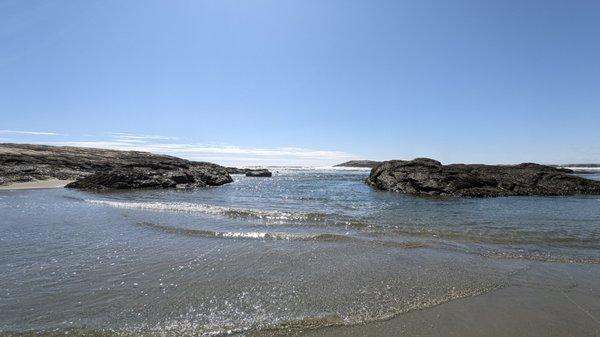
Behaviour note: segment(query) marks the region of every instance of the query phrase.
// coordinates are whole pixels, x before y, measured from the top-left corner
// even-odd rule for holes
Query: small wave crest
[[[138,209],[160,211],[199,213],[219,215],[223,215],[234,218],[252,218],[268,220],[291,221],[321,221],[326,218],[326,214],[290,212],[273,210],[264,210],[228,207],[204,204],[191,203],[187,202],[127,202],[103,200],[95,200],[85,199],[88,203],[126,209]]]
[[[246,232],[236,231],[215,231],[200,229],[195,229],[178,227],[148,222],[139,222],[138,225],[151,229],[173,234],[201,237],[233,239],[252,239],[275,240],[300,241],[337,242],[348,242],[365,243],[387,247],[409,249],[430,247],[422,242],[375,240],[340,234],[328,233],[292,234],[294,233],[250,231]]]
[[[502,259],[514,259],[535,261],[555,263],[580,264],[600,264],[600,258],[594,257],[575,256],[561,255],[543,252],[534,252],[512,251],[486,251],[480,254],[486,257]]]
[[[188,229],[166,226],[161,230],[192,236],[230,238],[330,241],[359,241],[399,248],[419,248],[430,245],[432,239],[437,243],[450,241],[500,245],[537,245],[543,247],[549,246],[589,249],[598,247],[597,237],[568,236],[563,233],[542,233],[521,230],[520,232],[495,230],[460,230],[445,228],[435,228],[431,226],[390,225],[376,225],[359,219],[321,213],[308,213],[228,207],[186,202],[138,202],[85,199],[88,203],[126,209],[135,209],[157,211],[211,214],[233,218],[256,219],[278,224],[291,222],[310,226],[315,225],[322,229],[324,225],[356,230],[355,235],[327,233],[307,234],[278,233],[258,231],[248,232],[216,232],[199,229]],[[488,257],[520,259],[553,262],[578,263],[589,263],[598,264],[600,260],[596,257],[576,259],[572,256],[558,256],[546,254],[524,254],[516,252],[514,253],[485,253]],[[367,234],[387,237],[385,241],[374,240],[364,237]],[[405,242],[406,238],[418,238],[413,242]],[[156,229],[164,225],[153,225]],[[421,241],[428,241],[427,245]]]
[[[481,230],[457,229],[439,228],[419,226],[391,226],[381,230],[384,232],[392,232],[401,235],[416,237],[426,237],[444,240],[505,245],[524,244],[553,245],[557,246],[583,248],[597,248],[599,243],[597,236],[584,237],[575,235],[569,236],[563,233],[547,232],[543,233],[528,230],[512,231],[498,229],[494,230]]]
[[[236,231],[215,231],[200,229],[194,229],[177,227],[149,222],[140,222],[139,225],[148,228],[168,233],[190,236],[205,237],[240,239],[261,239],[284,240],[317,241],[351,241],[356,239],[348,236],[330,233],[308,234],[297,234],[278,232],[270,232],[250,231],[246,232]]]

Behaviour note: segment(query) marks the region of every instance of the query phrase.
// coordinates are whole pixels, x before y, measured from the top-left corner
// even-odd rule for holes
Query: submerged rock
[[[158,187],[196,187],[221,185],[233,181],[224,167],[211,163],[190,161],[175,157],[135,151],[121,151],[89,148],[18,144],[0,144],[0,181],[4,183],[21,182],[52,179],[77,180],[66,187],[92,189]]]
[[[559,195],[590,194],[600,194],[600,182],[586,179],[572,175],[572,170],[530,163],[509,166],[499,165],[460,164],[444,165],[437,161],[426,158],[418,158],[411,161],[394,160],[383,162],[371,170],[366,182],[370,185],[383,190],[419,195],[440,195],[472,197],[524,196],[539,195],[544,196]]]
[[[261,169],[263,170],[254,170],[246,172],[245,176],[246,175],[248,177],[272,177],[272,173],[269,171],[265,169]]]

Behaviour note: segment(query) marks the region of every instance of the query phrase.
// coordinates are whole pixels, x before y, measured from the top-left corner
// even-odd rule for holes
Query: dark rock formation
[[[261,169],[263,170],[254,170],[246,172],[245,176],[246,175],[248,177],[272,177],[272,173],[269,171],[265,169]]]
[[[543,195],[541,196],[584,194],[600,194],[600,181],[594,181],[571,175],[571,170],[530,163],[508,166],[464,164],[443,165],[437,161],[425,158],[419,158],[411,161],[392,160],[383,162],[371,170],[367,183],[377,188],[397,192],[419,195],[430,195],[476,197],[518,196]]]
[[[376,166],[382,162],[377,161],[365,160],[351,160],[353,161],[349,161],[339,164],[333,166],[336,167],[347,167],[366,168],[372,168]]]
[[[227,172],[230,174],[243,174],[245,175],[250,172],[255,172],[260,173],[265,171],[269,172],[268,171],[267,169],[260,169],[242,168],[230,167],[226,167]]]
[[[246,169],[233,167],[226,167],[227,172],[230,174],[244,174],[251,169]]]
[[[100,189],[111,188],[172,187],[193,187],[221,185],[233,181],[225,168],[215,164],[203,162],[194,162],[171,156],[151,154],[146,152],[109,150],[101,149],[20,144],[0,144],[0,183],[24,182],[35,180],[58,179],[77,180],[67,187]]]
[[[175,187],[180,188],[206,187],[208,185],[221,185],[220,177],[211,177],[212,173],[208,173],[208,179],[203,179],[202,173],[199,176],[197,171],[188,169],[166,170],[158,170],[146,168],[129,167],[117,169],[107,172],[99,172],[78,180],[65,186],[68,188],[91,189],[119,189],[152,188],[171,188]]]

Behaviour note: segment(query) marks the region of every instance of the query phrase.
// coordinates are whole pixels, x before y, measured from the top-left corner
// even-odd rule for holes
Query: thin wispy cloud
[[[135,140],[129,142],[116,140],[114,141],[82,141],[60,142],[56,145],[87,147],[104,148],[122,150],[143,151],[161,153],[209,154],[217,154],[250,155],[262,157],[279,157],[283,156],[288,157],[321,159],[342,159],[352,157],[351,155],[344,152],[319,150],[299,148],[254,148],[225,145],[220,146],[216,145],[193,144],[171,143],[154,143],[142,142]]]
[[[114,139],[131,140],[129,141],[137,140],[141,141],[156,140],[173,140],[180,139],[177,137],[166,136],[156,135],[146,135],[127,133],[110,133],[109,135],[113,137]]]
[[[0,130],[0,134],[15,135],[28,135],[49,136],[57,136],[61,135],[61,134],[53,132],[37,131],[30,131],[10,130]]]
[[[224,144],[210,144],[174,142],[179,138],[155,135],[141,135],[125,133],[113,133],[105,140],[93,140],[75,141],[53,142],[54,145],[101,148],[120,150],[139,151],[150,152],[177,156],[188,159],[233,163],[258,164],[268,163],[273,164],[283,164],[288,163],[299,164],[303,163],[322,164],[337,162],[354,158],[356,157],[346,152],[292,147],[277,147],[273,148],[253,147],[247,147]]]

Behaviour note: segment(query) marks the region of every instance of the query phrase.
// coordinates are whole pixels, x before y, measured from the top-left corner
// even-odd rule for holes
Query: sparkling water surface
[[[600,196],[486,198],[482,199],[422,198],[374,190],[364,183],[367,170],[301,169],[275,169],[274,178],[233,177],[236,182],[216,188],[189,190],[153,190],[95,193],[64,189],[0,191],[0,332],[28,333],[78,331],[113,334],[208,335],[360,323],[389,318],[396,314],[486,292],[514,283],[515,277],[536,262],[591,264],[600,263]],[[600,174],[588,174],[587,178],[600,179]]]

